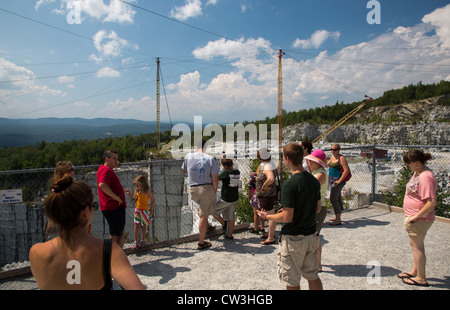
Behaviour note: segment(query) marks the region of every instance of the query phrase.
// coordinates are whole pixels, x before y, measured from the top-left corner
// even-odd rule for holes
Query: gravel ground
[[[436,221],[429,231],[425,241],[427,257],[427,276],[430,287],[417,287],[406,285],[396,277],[397,273],[410,270],[412,263],[412,255],[407,236],[403,227],[403,214],[375,207],[370,207],[343,213],[343,225],[331,227],[325,223],[321,233],[323,249],[322,259],[323,271],[320,276],[325,290],[450,290],[450,266],[448,262],[450,251],[450,222]],[[221,236],[209,237],[212,247],[203,251],[196,250],[197,242],[191,242],[130,254],[129,259],[144,285],[150,290],[285,290],[284,285],[279,282],[277,275],[277,245],[261,246],[259,236],[244,231],[235,234],[235,240],[226,240]],[[24,276],[0,281],[0,290],[33,290],[38,288],[32,276]],[[309,288],[304,278],[301,282],[301,289]],[[378,273],[379,277],[372,276]]]

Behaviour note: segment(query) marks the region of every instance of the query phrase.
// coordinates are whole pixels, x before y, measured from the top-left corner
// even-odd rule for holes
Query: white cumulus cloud
[[[271,51],[270,42],[262,38],[255,39],[251,38],[246,40],[243,37],[238,40],[229,40],[222,38],[215,41],[211,41],[206,44],[206,46],[198,48],[193,51],[194,56],[199,59],[209,60],[215,57],[225,57],[231,59],[235,58],[239,58],[254,57],[260,53],[260,51]]]
[[[103,77],[119,77],[120,75],[120,73],[116,70],[106,66],[101,69],[96,73],[96,77],[102,78]]]
[[[111,57],[115,57],[120,56],[123,50],[130,48],[136,50],[140,47],[136,44],[131,43],[124,39],[119,37],[116,32],[112,30],[108,32],[105,30],[99,30],[93,37],[94,45],[96,49],[100,52],[102,56]],[[92,57],[91,55],[91,59],[99,60],[99,58]]]
[[[436,32],[439,37],[443,47],[450,48],[450,3],[448,5],[442,8],[437,9],[431,13],[424,16],[425,17],[421,20],[425,23],[429,23],[436,27]]]
[[[202,4],[200,0],[186,0],[185,4],[182,6],[177,6],[172,9],[169,15],[172,17],[176,18],[176,19],[184,21],[190,18],[199,16],[203,15]]]
[[[80,16],[83,20],[86,15],[103,22],[133,23],[134,22],[133,18],[136,13],[131,6],[118,0],[106,1],[110,3],[105,3],[104,0],[76,0],[79,3],[80,11]],[[75,1],[75,0],[60,0],[59,3],[59,8],[53,10],[53,12],[62,15],[68,13],[72,8],[70,5],[68,11],[68,3]],[[59,2],[55,0],[38,0],[35,5],[36,10],[45,5],[50,5]],[[137,0],[129,0],[130,3],[135,3]]]
[[[33,93],[40,95],[38,96],[57,95],[62,95],[62,91],[56,90],[49,87],[38,82],[37,78],[34,72],[23,66],[16,65],[16,64],[3,58],[0,58],[0,80],[3,84],[0,84],[0,100],[5,100],[10,96],[14,97],[26,94]]]
[[[283,108],[289,111],[295,111],[333,104],[337,101],[349,103],[363,100],[365,94],[374,98],[382,95],[385,91],[421,82],[427,84],[450,79],[450,51],[447,47],[450,26],[446,18],[449,5],[424,16],[423,22],[412,26],[399,26],[369,40],[345,47],[335,52],[321,51],[317,56],[306,59],[299,59],[287,50],[283,62]],[[181,76],[179,82],[169,86],[172,105],[173,117],[183,118],[183,114],[177,115],[177,111],[183,111],[187,107],[210,119],[220,119],[226,121],[263,119],[267,116],[276,116],[278,59],[276,51],[271,48],[271,42],[263,38],[230,40],[222,39],[208,42],[204,45],[193,50],[193,55],[199,59],[213,61],[215,57],[223,57],[232,61],[232,69],[209,79],[200,72],[196,71]],[[331,39],[338,40],[341,34],[324,30],[318,30],[307,40],[297,42],[296,47],[319,48],[326,41]],[[240,111],[238,116],[235,111]]]
[[[314,48],[319,48],[324,42],[330,38],[333,39],[338,40],[340,36],[340,31],[330,32],[326,30],[318,30],[313,33],[309,39],[304,39],[304,40],[297,38],[293,44],[293,47],[298,48],[304,48],[304,49],[313,47]]]

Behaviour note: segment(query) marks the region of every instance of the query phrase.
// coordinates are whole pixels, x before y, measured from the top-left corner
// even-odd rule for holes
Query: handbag
[[[352,176],[351,171],[349,166],[349,170],[347,175],[343,181],[343,182],[347,182]],[[343,175],[344,170],[341,164],[340,163],[340,157],[342,156],[339,156],[339,164],[341,168],[341,175]]]
[[[250,201],[253,208],[257,209],[258,210],[262,209],[260,207],[260,203],[258,198],[256,194],[254,192],[253,194]]]

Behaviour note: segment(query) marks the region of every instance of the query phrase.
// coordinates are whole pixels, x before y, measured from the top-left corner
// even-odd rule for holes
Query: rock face
[[[426,145],[450,145],[450,106],[438,105],[437,101],[440,97],[435,97],[424,100],[392,106],[373,107],[355,116],[357,123],[342,125],[336,129],[325,138],[326,141],[339,142],[351,142],[367,144],[411,144],[411,142]],[[299,141],[306,138],[312,141],[332,125],[316,125],[308,123],[300,123],[295,125],[289,126],[283,129],[283,139],[286,141]]]

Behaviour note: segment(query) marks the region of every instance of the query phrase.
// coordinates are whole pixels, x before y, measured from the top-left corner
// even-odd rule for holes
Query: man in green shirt
[[[224,169],[218,176],[219,181],[222,181],[221,197],[221,201],[216,204],[214,216],[223,226],[225,239],[233,239],[232,233],[233,234],[235,223],[235,213],[239,197],[239,189],[240,171],[233,168],[233,161],[230,159],[222,159],[221,163]]]
[[[318,275],[318,253],[319,237],[315,234],[316,228],[316,215],[320,210],[321,205],[320,194],[320,184],[314,176],[304,170],[302,165],[303,157],[303,150],[299,144],[295,143],[290,143],[283,148],[283,156],[286,167],[290,170],[292,174],[291,178],[284,182],[281,193],[281,204],[282,208],[278,214],[268,214],[264,210],[257,211],[262,218],[281,223],[285,223],[282,228],[279,246],[278,265],[278,274],[281,281],[286,284],[287,289],[297,290],[300,289],[300,281],[302,276],[308,279],[309,289],[314,290],[319,290],[323,289],[321,280]]]

